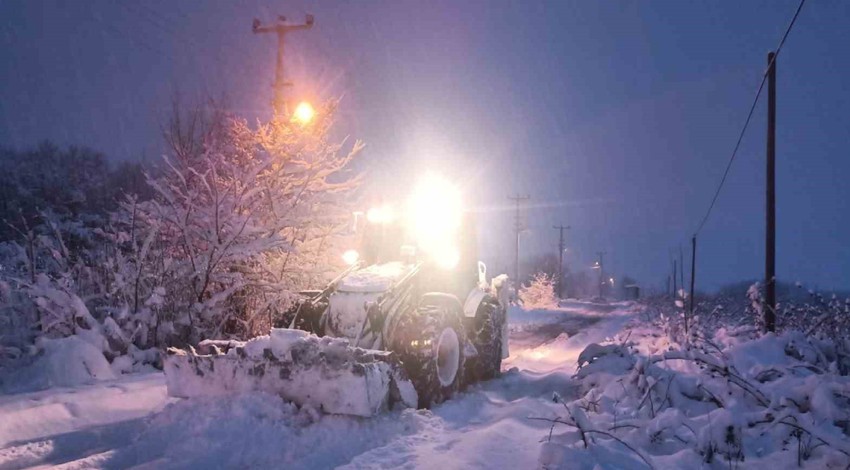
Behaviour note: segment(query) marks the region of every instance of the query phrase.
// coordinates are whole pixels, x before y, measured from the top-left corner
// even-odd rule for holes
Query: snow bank
[[[39,345],[44,351],[44,355],[41,361],[45,367],[47,383],[51,386],[72,386],[104,380],[114,379],[115,375],[106,359],[101,351],[90,343],[76,336],[70,336],[65,338],[41,340]]]
[[[543,468],[733,468],[740,465],[756,468],[780,467],[844,468],[850,465],[850,377],[840,374],[835,355],[828,344],[795,332],[744,339],[737,332],[722,330],[693,334],[689,343],[679,344],[665,332],[665,321],[655,323],[646,318],[611,341],[588,345],[578,358],[579,399],[554,398],[563,405],[561,412],[544,418],[552,420],[556,430],[542,447],[539,462]]]
[[[76,335],[63,338],[53,339],[41,338],[36,345],[37,356],[33,357],[24,357],[13,367],[3,371],[3,377],[0,377],[0,389],[5,393],[19,393],[55,387],[69,387],[113,379],[117,376],[101,351],[88,341]]]

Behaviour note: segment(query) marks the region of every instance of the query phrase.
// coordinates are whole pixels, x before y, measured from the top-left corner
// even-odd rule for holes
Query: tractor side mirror
[[[483,288],[488,285],[486,277],[486,266],[484,262],[478,260],[478,281],[479,285]]]

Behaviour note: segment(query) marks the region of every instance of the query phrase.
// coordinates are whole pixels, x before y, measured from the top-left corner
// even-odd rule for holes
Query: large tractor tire
[[[396,331],[393,350],[397,353],[418,395],[419,408],[428,408],[449,398],[458,391],[463,381],[464,363],[465,334],[461,320],[461,314],[459,305],[455,308],[445,303],[422,305],[401,318]]]
[[[488,380],[499,376],[501,370],[502,354],[502,334],[505,317],[505,312],[497,300],[490,298],[485,298],[478,307],[475,317],[467,324],[467,332],[478,353],[476,357],[468,359],[467,364],[466,374],[470,382]]]

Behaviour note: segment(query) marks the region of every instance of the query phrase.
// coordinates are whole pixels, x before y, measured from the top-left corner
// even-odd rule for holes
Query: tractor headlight
[[[392,222],[394,218],[394,215],[391,206],[382,206],[369,209],[366,215],[367,219],[370,223],[379,224],[388,224]]]
[[[456,245],[462,217],[462,208],[460,192],[456,187],[447,181],[434,175],[427,175],[415,188],[410,200],[408,211],[410,229],[422,251],[432,256],[437,263],[443,268],[450,269],[457,265],[460,255]]]
[[[355,250],[351,249],[344,252],[342,256],[344,262],[348,265],[353,265],[359,261],[359,253]]]

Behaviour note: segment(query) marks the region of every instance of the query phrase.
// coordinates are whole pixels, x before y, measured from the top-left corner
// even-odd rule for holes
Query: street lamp
[[[293,120],[303,125],[307,125],[312,121],[315,116],[316,112],[312,105],[308,102],[302,101],[296,108],[292,116]]]

